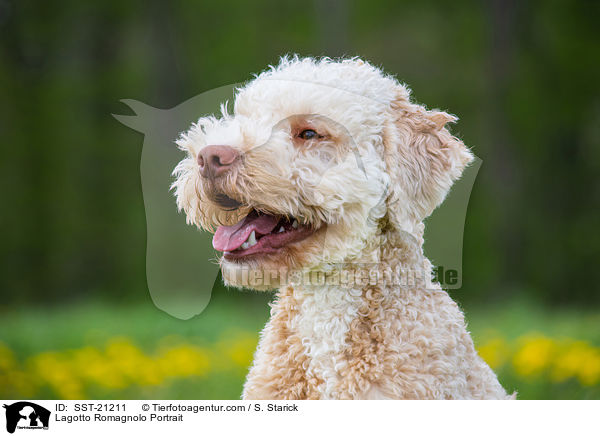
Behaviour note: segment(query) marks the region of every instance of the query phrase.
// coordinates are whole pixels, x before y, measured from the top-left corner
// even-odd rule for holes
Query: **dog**
[[[203,117],[176,141],[187,156],[175,167],[173,188],[178,208],[185,212],[188,223],[214,233],[213,247],[223,254],[219,261],[225,283],[230,286],[278,290],[243,389],[242,399],[509,399],[491,368],[478,356],[459,307],[437,283],[431,283],[432,266],[423,253],[423,221],[440,203],[474,157],[468,148],[446,128],[457,117],[412,102],[408,88],[369,63],[357,58],[336,60],[293,57],[285,57],[236,91],[232,115],[224,104],[220,116]],[[390,271],[400,271],[406,280],[397,280]]]

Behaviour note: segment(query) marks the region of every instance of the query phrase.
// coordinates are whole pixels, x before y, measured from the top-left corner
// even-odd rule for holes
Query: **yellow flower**
[[[232,366],[239,370],[246,370],[250,365],[252,361],[254,352],[257,345],[257,340],[255,336],[244,332],[238,332],[234,334],[227,335],[216,344],[217,353],[221,358],[225,358],[227,366]]]
[[[8,371],[13,368],[17,366],[15,357],[12,351],[4,344],[0,342],[0,373]]]
[[[582,363],[579,369],[577,376],[581,384],[585,386],[592,386],[598,384],[600,381],[600,349],[589,347],[583,357]]]
[[[562,346],[560,351],[557,355],[550,375],[552,380],[556,382],[562,382],[572,377],[576,377],[578,373],[587,350],[587,343],[580,341],[572,342]]]
[[[127,383],[120,371],[116,370],[111,360],[98,350],[89,346],[73,351],[71,355],[72,365],[82,379],[88,383],[109,389],[118,389],[126,387]]]
[[[176,336],[169,336],[158,340],[156,350],[148,355],[128,338],[118,337],[109,340],[103,349],[89,346],[70,350],[44,352],[31,356],[22,365],[8,347],[0,343],[0,394],[15,397],[32,397],[45,386],[53,390],[57,397],[65,399],[83,399],[94,387],[116,392],[133,386],[141,387],[162,385],[172,379],[190,379],[196,377],[205,377],[213,372],[232,371],[232,377],[241,377],[251,363],[257,340],[255,335],[247,332],[234,331],[225,333],[221,339],[209,347],[201,347]],[[587,342],[570,339],[552,339],[539,334],[523,336],[515,344],[509,343],[496,332],[485,336],[491,338],[478,347],[479,354],[493,368],[501,368],[508,362],[512,362],[512,366],[503,368],[502,371],[513,369],[516,374],[524,378],[545,376],[548,383],[561,383],[569,379],[576,380],[583,386],[594,386],[600,383],[600,348]]]
[[[2,381],[11,388],[14,394],[19,397],[33,397],[37,391],[38,383],[36,379],[32,377],[28,374],[22,371],[16,370],[11,370],[6,373],[6,380]]]
[[[510,348],[505,339],[498,337],[488,341],[482,345],[478,347],[478,354],[493,368],[498,368],[506,362],[510,354]]]
[[[512,360],[515,371],[520,375],[525,377],[538,375],[548,368],[551,363],[557,348],[555,342],[551,339],[541,336],[529,336],[521,339],[521,346],[514,356]]]
[[[125,380],[129,380],[141,385],[156,385],[161,383],[163,379],[153,360],[147,356],[139,349],[127,338],[115,338],[108,343],[106,349],[106,355],[112,371],[114,371],[115,380],[119,376],[124,378],[123,385],[124,388],[127,384]]]
[[[61,399],[80,399],[84,398],[82,386],[72,365],[67,353],[53,352],[43,352],[29,359],[27,363],[28,372],[32,377],[36,377],[40,380],[46,382],[57,394]]]
[[[209,357],[207,352],[199,347],[186,344],[182,344],[164,350],[157,358],[157,363],[159,367],[166,376],[173,377],[180,377],[201,376],[205,374],[209,371],[210,365]]]

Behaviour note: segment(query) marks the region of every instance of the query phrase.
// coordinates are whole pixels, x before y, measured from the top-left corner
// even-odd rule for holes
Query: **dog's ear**
[[[384,143],[386,167],[391,179],[390,194],[388,198],[388,212],[391,222],[399,229],[410,228],[431,214],[435,208],[441,204],[452,185],[460,176],[464,168],[475,158],[461,140],[452,135],[447,128],[447,124],[458,120],[455,116],[436,110],[428,110],[424,107],[410,102],[408,90],[400,85],[397,97],[391,105],[389,120],[385,125]]]

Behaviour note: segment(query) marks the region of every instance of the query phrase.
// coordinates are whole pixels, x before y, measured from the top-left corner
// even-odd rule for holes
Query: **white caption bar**
[[[19,436],[34,435],[119,435],[212,434],[275,435],[279,436],[302,435],[366,435],[409,434],[466,435],[547,434],[584,434],[598,430],[597,417],[600,401],[515,401],[509,402],[489,401],[485,402],[463,401],[450,402],[344,401],[311,402],[303,401],[140,401],[85,401],[5,400],[1,421],[0,435],[6,430]],[[32,430],[46,430],[41,433]]]

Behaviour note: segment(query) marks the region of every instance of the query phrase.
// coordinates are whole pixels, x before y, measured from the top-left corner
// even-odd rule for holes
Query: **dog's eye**
[[[306,129],[301,132],[298,135],[301,139],[308,140],[319,138],[321,136],[314,130],[310,129]]]

